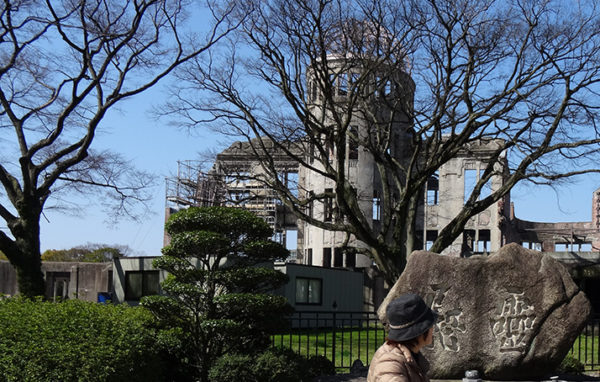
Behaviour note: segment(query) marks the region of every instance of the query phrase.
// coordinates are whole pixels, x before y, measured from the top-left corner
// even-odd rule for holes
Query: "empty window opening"
[[[326,248],[323,248],[323,253],[322,266],[327,268],[331,267],[331,258],[332,252],[331,248]]]
[[[334,248],[334,267],[343,267],[343,256],[344,254],[342,248]]]
[[[338,95],[343,96],[347,95],[348,89],[348,77],[346,73],[340,73],[337,80],[338,84]]]
[[[430,176],[427,182],[427,205],[438,205],[439,201],[439,176],[437,172]]]
[[[465,204],[470,197],[474,190],[478,182],[482,177],[484,173],[483,169],[479,170],[473,169],[464,169],[464,202]],[[483,185],[478,196],[478,200],[488,197],[492,193],[491,178]]]
[[[479,198],[480,200],[485,198],[491,195],[492,191],[491,183],[491,179],[490,178],[482,187],[482,189],[481,189]],[[484,171],[485,170],[480,170],[480,178],[482,178]]]
[[[568,251],[568,244],[566,243],[555,243],[555,252],[564,252]]]
[[[491,249],[491,234],[490,230],[479,230],[478,232],[477,245],[476,252],[481,253],[489,253]]]
[[[475,247],[475,231],[473,230],[464,230],[463,235],[463,245],[466,251],[474,251]]]
[[[537,251],[542,251],[542,244],[539,242],[524,241],[521,243],[524,248],[525,248]]]
[[[588,252],[592,251],[592,243],[580,242],[578,243],[555,243],[555,251],[558,252]]]
[[[297,236],[298,231],[294,229],[288,229],[284,231],[285,233],[285,248],[291,251],[295,251],[297,249],[298,235]]]
[[[354,250],[347,250],[345,254],[346,262],[346,267],[351,268],[355,268],[356,266],[356,254]]]
[[[357,160],[358,158],[358,146],[359,148],[358,139],[358,130],[357,126],[351,126],[350,129],[350,133],[348,136],[348,151],[349,159],[352,160]]]
[[[477,170],[471,169],[465,169],[464,172],[464,201],[465,205],[466,203],[470,197],[474,189],[477,182]]]
[[[436,230],[427,230],[426,233],[426,243],[425,248],[426,250],[430,250],[434,243],[437,239],[438,235],[438,231]]]
[[[298,197],[298,192],[299,188],[298,185],[298,181],[299,177],[297,172],[284,172],[280,174],[279,174],[281,182],[285,185],[290,192],[296,197]]]
[[[383,94],[386,95],[390,95],[392,92],[393,88],[393,84],[391,80],[386,80],[383,86]]]
[[[333,198],[329,196],[325,198],[324,203],[324,221],[329,222],[333,220]],[[332,193],[334,189],[328,188],[326,190],[325,188],[325,193]]]
[[[381,220],[381,197],[380,199],[378,190],[374,190],[373,196],[372,207],[372,217],[374,221],[378,221]]]

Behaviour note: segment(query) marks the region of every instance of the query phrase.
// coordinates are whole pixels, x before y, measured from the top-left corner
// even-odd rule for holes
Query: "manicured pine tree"
[[[162,250],[163,256],[154,260],[154,267],[168,271],[168,275],[161,287],[167,295],[147,297],[141,302],[165,325],[180,329],[184,332],[188,359],[202,382],[208,381],[208,371],[216,359],[226,353],[250,354],[264,350],[270,343],[269,336],[274,330],[287,324],[286,316],[293,310],[284,297],[270,293],[287,282],[287,276],[272,268],[272,260],[285,258],[289,253],[283,246],[270,240],[273,232],[266,222],[252,213],[238,208],[216,207],[193,207],[173,214],[166,224],[166,229],[171,237],[171,243]]]

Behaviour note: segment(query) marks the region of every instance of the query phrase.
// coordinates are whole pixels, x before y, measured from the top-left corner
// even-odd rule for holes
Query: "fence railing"
[[[321,355],[330,359],[337,368],[350,368],[355,360],[359,359],[367,366],[374,353],[384,340],[385,334],[383,326],[378,319],[376,312],[359,312],[333,311],[329,312],[305,311],[295,313],[291,319],[292,330],[288,333],[279,334],[272,336],[272,345],[280,347],[286,347],[306,356]]]
[[[385,338],[385,331],[375,312],[342,312],[331,311],[325,312],[311,311],[295,312],[291,319],[291,330],[285,333],[280,333],[272,336],[272,346],[287,347],[307,357],[318,355],[324,356],[331,360],[338,369],[349,369],[357,358],[365,365],[368,365],[374,353],[383,342]],[[600,370],[599,349],[600,319],[593,319],[586,326],[574,344],[570,352],[574,357],[582,362],[587,370]]]
[[[573,357],[579,360],[585,366],[586,370],[600,370],[600,350],[599,346],[600,328],[600,318],[594,318],[587,323],[582,332],[576,340],[570,352]]]

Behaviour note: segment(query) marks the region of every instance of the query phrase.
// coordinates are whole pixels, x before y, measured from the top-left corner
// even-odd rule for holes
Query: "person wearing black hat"
[[[367,382],[428,382],[427,372],[430,364],[420,352],[423,347],[433,343],[433,329],[438,314],[429,308],[420,296],[411,293],[403,295],[391,301],[386,308],[386,314],[389,325],[389,331],[385,342],[375,353],[369,368]]]

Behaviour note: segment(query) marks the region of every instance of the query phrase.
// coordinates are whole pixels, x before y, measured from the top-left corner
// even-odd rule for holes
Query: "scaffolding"
[[[202,171],[202,163],[195,161],[177,161],[178,166],[177,175],[173,177],[166,178],[166,198],[167,206],[176,210],[193,206],[209,206],[222,205],[225,191],[225,185],[221,176],[212,170],[208,172]]]
[[[266,221],[274,231],[279,231],[283,228],[278,223],[278,213],[281,209],[282,204],[275,191],[261,182],[250,178],[242,173],[226,174],[213,168],[207,172],[203,171],[200,162],[190,161],[178,161],[177,177],[166,178],[166,195],[167,207],[176,210],[193,206],[225,206],[242,208],[252,212]]]

